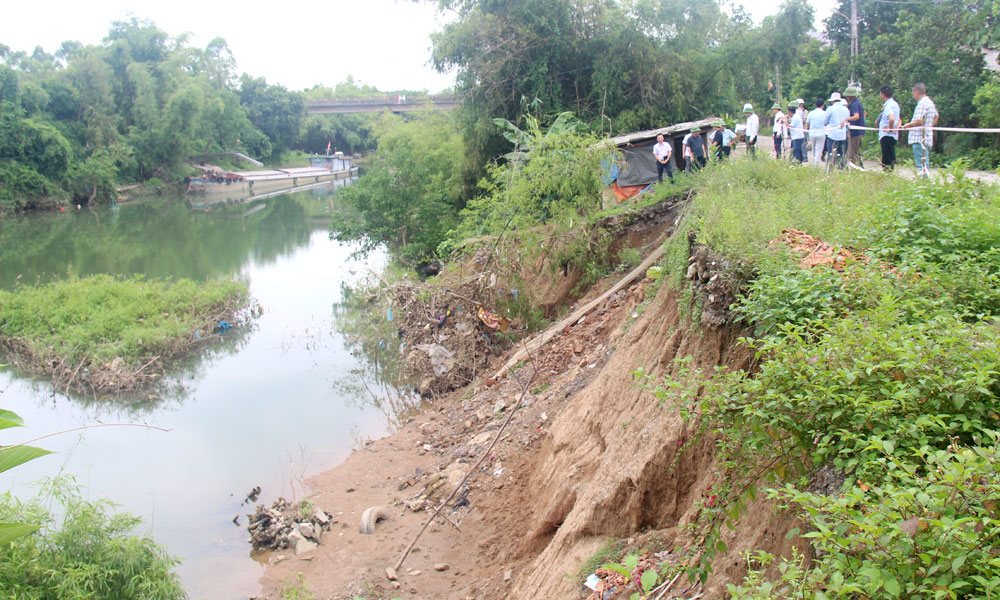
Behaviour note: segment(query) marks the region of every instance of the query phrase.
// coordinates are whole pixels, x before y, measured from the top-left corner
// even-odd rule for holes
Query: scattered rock
[[[449,569],[449,565],[446,563],[438,563],[433,566],[433,570],[440,572],[446,571]]]
[[[387,567],[385,570],[385,573],[388,580],[394,582],[398,581],[398,577],[395,569],[391,567]]]
[[[503,580],[505,583],[510,581],[512,577],[512,570],[509,569],[504,572]]]
[[[419,570],[413,570],[408,573],[408,574],[412,576],[417,576],[421,575],[421,571]]]
[[[249,523],[247,528],[250,534],[250,541],[254,550],[279,550],[287,548],[295,548],[295,542],[298,537],[307,542],[307,537],[318,543],[322,532],[328,531],[337,521],[324,511],[316,509],[310,517],[304,519],[299,513],[298,505],[294,505],[280,497],[269,507],[258,505],[255,512],[249,515]]]
[[[506,403],[502,400],[498,400],[495,405],[494,407],[494,411],[495,413],[499,413],[505,410],[507,407]]]

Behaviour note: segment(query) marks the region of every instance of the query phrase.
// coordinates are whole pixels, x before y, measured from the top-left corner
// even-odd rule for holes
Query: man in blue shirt
[[[699,169],[705,166],[706,162],[704,139],[700,134],[700,129],[695,127],[690,130],[690,136],[687,136],[683,144],[685,146],[686,170],[691,171]]]
[[[863,169],[863,164],[860,152],[861,143],[865,132],[863,129],[856,129],[856,127],[864,127],[866,123],[864,111],[862,104],[859,98],[860,90],[854,86],[849,86],[845,91],[844,95],[848,101],[849,114],[848,123],[852,127],[849,132],[849,138],[847,160],[859,167]]]
[[[733,143],[737,136],[735,132],[728,128],[723,120],[718,120],[713,123],[715,131],[712,141],[712,145],[716,148],[716,159],[721,160],[730,156]]]
[[[893,170],[896,157],[896,146],[898,139],[898,130],[900,123],[900,106],[893,98],[893,91],[890,86],[886,85],[879,88],[880,96],[884,103],[883,108],[878,120],[879,139],[882,157],[882,164],[884,169],[889,171]]]
[[[839,168],[844,169],[847,149],[847,125],[850,115],[846,100],[836,100],[831,98],[832,105],[828,110],[825,124],[828,130],[827,137],[830,144],[828,151],[832,155],[828,158],[835,161]]]

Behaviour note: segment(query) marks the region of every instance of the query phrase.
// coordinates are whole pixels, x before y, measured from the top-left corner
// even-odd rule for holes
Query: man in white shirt
[[[670,182],[673,183],[673,170],[671,161],[673,149],[670,144],[664,141],[664,137],[662,134],[657,136],[657,142],[653,147],[653,153],[657,163],[658,182],[662,182],[663,171],[666,170]]]
[[[830,98],[831,106],[827,111],[826,126],[828,130],[827,136],[830,141],[830,147],[828,151],[833,154],[833,158],[841,169],[845,168],[847,149],[847,124],[850,114],[846,101]]]
[[[789,135],[791,142],[792,159],[800,164],[804,163],[806,159],[804,147],[805,142],[804,121],[804,113],[797,100],[789,103],[788,107],[789,115]]]
[[[817,100],[815,104],[815,109],[810,112],[806,119],[806,125],[809,132],[809,139],[812,146],[812,164],[816,166],[821,165],[826,142],[826,133],[825,126],[827,114],[823,107],[824,103],[823,100]]]
[[[787,118],[779,103],[775,102],[772,107],[773,115],[773,139],[776,158],[780,160],[782,152],[784,140],[788,139],[787,130]]]
[[[759,117],[754,113],[752,104],[746,103],[742,109],[746,118],[746,127],[745,134],[747,143],[748,153],[752,156],[756,156],[756,147],[759,130]]]
[[[884,103],[882,111],[878,119],[878,132],[881,151],[883,168],[888,171],[893,171],[896,158],[896,146],[898,139],[898,129],[900,125],[900,106],[893,98],[893,91],[890,86],[884,85],[879,90],[880,96]]]

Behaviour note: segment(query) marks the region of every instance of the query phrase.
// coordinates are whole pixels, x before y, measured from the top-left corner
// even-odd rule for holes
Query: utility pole
[[[851,47],[851,79],[854,80],[854,68],[857,57],[859,53],[858,16],[858,0],[851,0],[850,21]]]

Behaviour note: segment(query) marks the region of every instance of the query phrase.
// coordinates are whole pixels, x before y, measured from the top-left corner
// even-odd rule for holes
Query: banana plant
[[[529,113],[522,115],[526,125],[523,129],[516,124],[506,119],[500,118],[493,119],[494,124],[500,127],[503,137],[514,144],[515,150],[504,155],[508,161],[527,161],[531,158],[533,149],[544,146],[546,142],[556,137],[569,133],[579,132],[586,129],[587,125],[581,121],[571,111],[566,111],[559,114],[548,129],[543,133],[537,118]]]
[[[0,474],[27,462],[51,453],[51,452],[34,446],[20,445],[0,446]],[[0,545],[5,545],[18,538],[29,534],[37,530],[39,525],[11,522],[0,522]],[[0,408],[0,430],[24,426],[23,419],[11,411]]]

